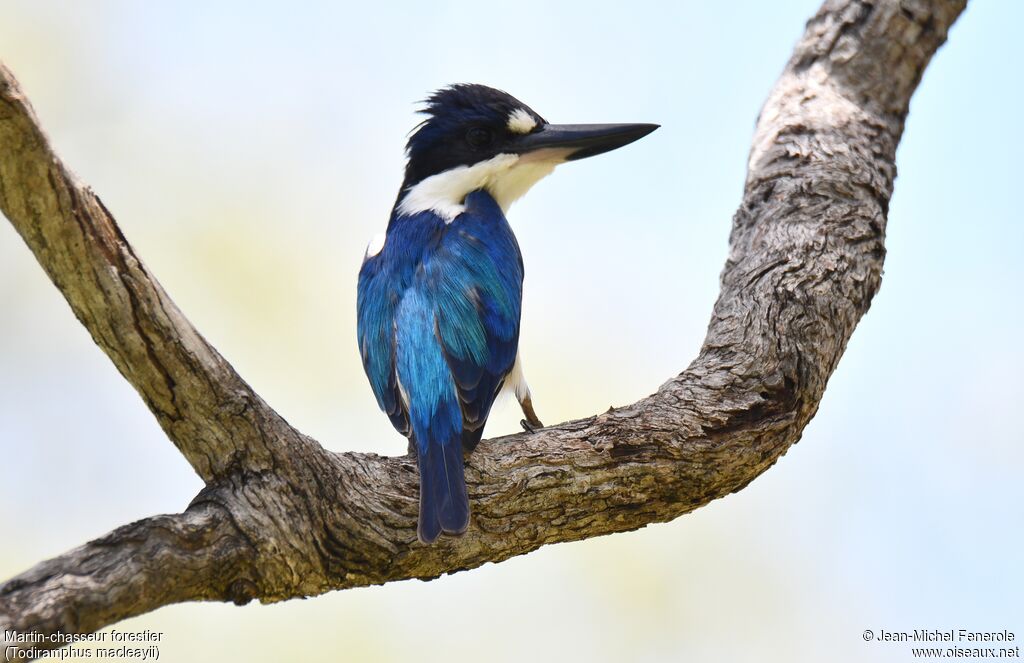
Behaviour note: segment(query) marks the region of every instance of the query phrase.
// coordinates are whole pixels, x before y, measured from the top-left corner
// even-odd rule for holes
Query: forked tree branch
[[[689,368],[634,405],[539,431],[486,441],[466,461],[473,520],[467,535],[426,546],[416,543],[416,472],[414,459],[328,451],[287,424],[192,327],[138,258],[97,196],[76,180],[55,155],[11,72],[0,67],[0,206],[95,340],[152,410],[166,433],[207,484],[184,514],[147,518],[40,565],[0,586],[0,630],[84,633],[173,602],[195,600],[274,601],[408,578],[428,578],[527,553],[547,543],[577,540],[670,520],[743,487],[773,464],[798,438],[817,408],[829,378],[881,281],[886,216],[895,176],[895,154],[912,94],[930,60],[965,5],[965,0],[828,0],[811,22],[759,117],[749,160],[744,199],[733,221],[729,254],[704,346]]]

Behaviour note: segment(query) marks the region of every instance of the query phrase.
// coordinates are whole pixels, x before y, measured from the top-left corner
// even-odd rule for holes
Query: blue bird
[[[479,442],[493,403],[502,387],[511,388],[522,408],[527,430],[541,427],[523,374],[518,347],[524,269],[520,249],[505,216],[508,206],[560,163],[595,155],[629,144],[658,128],[652,124],[553,125],[508,93],[481,85],[459,83],[436,92],[426,100],[425,118],[408,139],[405,175],[384,236],[370,242],[359,274],[357,303],[358,341],[363,365],[378,403],[416,455],[420,480],[418,539],[426,544],[435,541],[442,532],[455,535],[465,532],[469,522],[469,506],[464,474],[463,450],[472,451]]]

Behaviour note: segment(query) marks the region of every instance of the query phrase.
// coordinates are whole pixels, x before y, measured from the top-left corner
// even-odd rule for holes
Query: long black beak
[[[545,124],[537,131],[523,136],[516,141],[515,151],[521,154],[543,149],[562,149],[567,150],[566,160],[576,160],[604,153],[629,144],[649,134],[661,126],[656,124],[595,124],[561,125]]]

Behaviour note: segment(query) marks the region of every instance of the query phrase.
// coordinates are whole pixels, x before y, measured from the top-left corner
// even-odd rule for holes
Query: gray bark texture
[[[255,393],[187,321],[134,251],[97,195],[77,180],[56,156],[12,73],[0,65],[0,206],[93,338],[142,397],[170,439],[207,484],[184,513],[144,518],[0,584],[0,631],[86,633],[174,602],[199,600],[272,602],[409,578],[427,579],[532,552],[543,545],[626,531],[671,520],[746,486],[796,443],[815,411],[851,334],[880,286],[887,210],[895,176],[895,156],[914,89],[966,0],[828,0],[812,20],[760,114],[750,153],[744,198],[733,220],[729,255],[703,347],[690,367],[635,404],[539,431],[484,441],[466,461],[473,522],[465,535],[425,546],[416,542],[417,482],[414,458],[330,452],[286,422]]]

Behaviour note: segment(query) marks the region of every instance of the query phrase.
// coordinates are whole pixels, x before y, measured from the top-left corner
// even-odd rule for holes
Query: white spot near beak
[[[521,108],[519,108],[510,113],[507,123],[509,131],[520,134],[528,134],[536,128],[537,122],[529,112]]]

